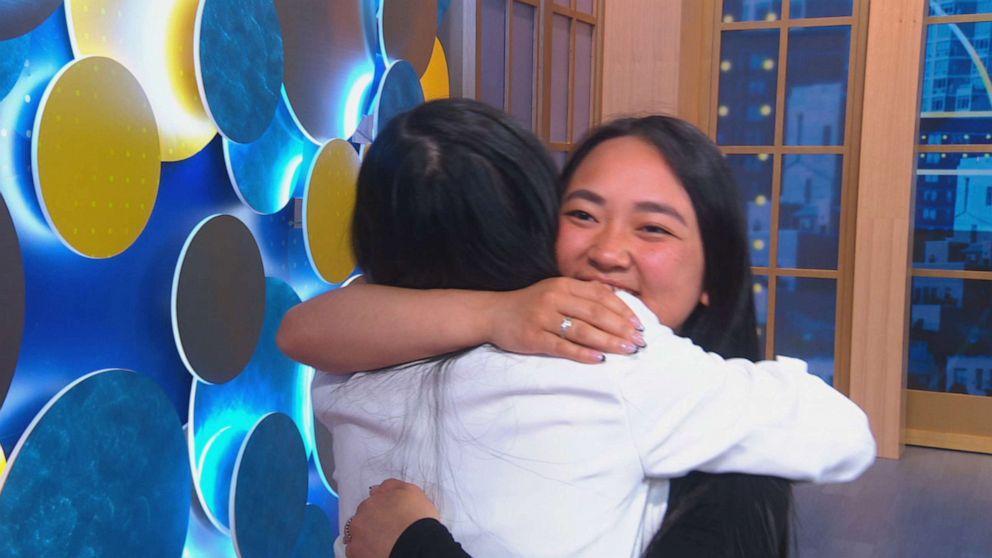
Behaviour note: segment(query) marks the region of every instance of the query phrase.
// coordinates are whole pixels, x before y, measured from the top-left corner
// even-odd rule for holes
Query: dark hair
[[[353,250],[357,262],[371,282],[409,288],[450,288],[503,291],[522,288],[557,274],[554,251],[559,201],[555,190],[556,178],[555,166],[540,141],[505,114],[473,100],[453,99],[429,102],[393,119],[375,140],[367,154],[359,174],[356,207],[353,220]]]
[[[559,185],[561,194],[584,159],[600,145],[612,139],[631,137],[637,138],[654,147],[675,173],[689,196],[699,224],[704,254],[704,290],[708,295],[708,305],[698,304],[679,332],[703,348],[727,358],[737,357],[758,360],[763,352],[758,343],[747,234],[734,179],[720,150],[706,135],[688,123],[673,117],[657,115],[615,120],[592,131],[581,143],[565,166]],[[649,545],[646,556],[783,557],[789,555],[792,493],[790,481],[773,477],[739,474],[709,474],[695,472],[671,482],[669,507],[664,524]]]

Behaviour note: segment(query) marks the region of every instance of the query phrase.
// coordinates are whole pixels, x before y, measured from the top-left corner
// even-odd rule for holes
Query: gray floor
[[[992,456],[912,447],[907,447],[902,460],[878,460],[868,472],[855,482],[835,485],[800,485],[796,487],[799,558],[987,558],[992,557]]]

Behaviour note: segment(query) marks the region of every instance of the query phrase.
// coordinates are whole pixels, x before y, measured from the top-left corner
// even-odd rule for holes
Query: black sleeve
[[[399,537],[390,554],[390,558],[471,558],[453,538],[450,532],[437,520],[429,518],[424,518],[410,525]]]

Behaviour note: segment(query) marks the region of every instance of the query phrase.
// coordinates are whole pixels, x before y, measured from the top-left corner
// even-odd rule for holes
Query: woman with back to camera
[[[353,478],[379,474],[372,484],[408,463],[407,479],[425,483],[440,499],[466,545],[481,555],[517,550],[522,554],[597,552],[612,547],[610,554],[636,554],[653,533],[660,516],[644,517],[645,510],[664,513],[664,499],[649,504],[648,480],[669,478],[696,468],[715,471],[738,470],[820,480],[849,478],[870,462],[873,448],[862,413],[835,392],[789,363],[726,362],[700,351],[661,326],[637,299],[624,295],[645,323],[648,348],[633,357],[612,357],[606,365],[627,373],[533,357],[514,357],[485,347],[448,362],[448,369],[423,365],[338,386],[325,376],[315,392],[318,415],[335,429],[335,451],[361,464],[339,464],[343,517],[348,517],[362,495]],[[397,121],[374,145],[363,168],[355,233],[358,260],[374,282],[419,288],[440,287],[518,289],[553,273],[552,224],[557,203],[540,192],[551,188],[550,165],[536,141],[498,115],[465,101],[424,107]],[[581,164],[566,195],[558,247],[559,265],[566,273],[601,280],[636,293],[667,322],[706,337],[706,313],[734,332],[736,315],[750,308],[733,302],[741,296],[720,279],[704,273],[727,256],[707,243],[707,234],[723,232],[704,223],[715,210],[695,203],[663,163],[668,178],[650,177],[644,184],[664,183],[668,192],[655,200],[648,189],[625,200]],[[471,453],[479,445],[507,460],[525,445],[534,457],[558,450],[571,467],[543,470],[553,459],[514,463],[511,469],[511,493],[530,481],[553,484],[559,492],[586,486],[565,509],[571,516],[554,525],[563,535],[544,541],[531,530],[550,534],[547,504],[525,489],[510,501],[529,504],[530,514],[513,507],[517,523],[503,525],[493,513],[503,493],[486,494],[485,484],[458,467],[452,482],[438,456],[476,464]],[[390,414],[411,384],[436,382],[458,404],[432,411],[445,427],[435,431],[445,451],[431,456],[402,441],[419,435],[407,412]],[[640,243],[636,274],[617,246],[591,247],[587,242],[567,243],[604,225]],[[630,423],[630,441],[603,463],[589,465],[588,445],[622,443],[614,426]],[[487,423],[508,426],[499,432],[455,432],[451,420],[476,417],[485,409],[494,413]],[[597,506],[582,501],[594,487],[614,486],[598,495],[610,511],[593,522],[578,511]],[[499,406],[495,410],[470,397],[481,381]],[[364,192],[384,187],[379,203],[363,204]],[[377,441],[390,442],[377,449],[353,445],[356,439]],[[637,145],[621,145],[622,151],[647,156]],[[362,245],[363,235],[371,235],[374,257]],[[511,388],[513,405],[494,395]],[[649,246],[669,237],[677,240],[664,246]],[[399,438],[401,450],[385,452]],[[726,350],[724,335],[711,335]],[[762,423],[761,437],[748,429]],[[810,435],[812,425],[821,430],[817,439]],[[601,148],[618,145],[608,137]],[[525,436],[514,428],[532,426]],[[632,218],[644,221],[628,230]],[[747,274],[746,250],[740,261]],[[582,483],[567,482],[577,473]],[[665,529],[654,542],[665,542]],[[636,461],[637,472],[624,468]],[[606,150],[607,159],[622,156]]]

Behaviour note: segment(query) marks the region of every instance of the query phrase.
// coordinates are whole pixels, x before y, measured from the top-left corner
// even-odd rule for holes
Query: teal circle
[[[373,126],[376,137],[394,117],[410,110],[419,105],[424,103],[424,94],[419,75],[411,64],[404,60],[399,60],[390,66],[382,78],[376,99]]]
[[[119,558],[180,556],[188,527],[192,485],[182,428],[172,403],[152,379],[127,370],[104,370],[85,375],[54,397],[36,417],[13,452],[0,486],[0,556],[24,557],[65,556]]]
[[[211,117],[222,134],[229,139],[241,143],[249,143],[261,137],[274,117],[279,101],[283,76],[284,59],[283,40],[277,12],[273,0],[203,0],[198,17],[198,31],[196,39],[198,47],[197,69],[204,100]]]

